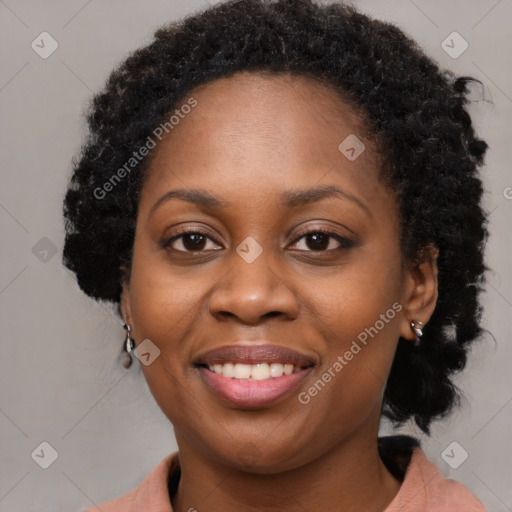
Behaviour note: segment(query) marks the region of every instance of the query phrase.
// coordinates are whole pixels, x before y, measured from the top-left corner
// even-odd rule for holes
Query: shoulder
[[[465,512],[486,512],[484,504],[462,484],[452,479],[445,479],[435,464],[428,460],[420,445],[416,444],[409,444],[410,454],[410,460],[406,467],[402,485],[398,493],[384,512],[397,512],[405,510],[409,512],[451,512],[455,510],[461,510],[462,505]],[[403,457],[403,451],[398,450],[398,455]]]
[[[157,510],[160,512],[172,512],[168,489],[169,476],[173,474],[179,466],[179,453],[175,452],[164,458],[137,487],[121,497],[99,504],[82,512],[95,512],[99,509],[103,512],[140,512],[140,510]]]

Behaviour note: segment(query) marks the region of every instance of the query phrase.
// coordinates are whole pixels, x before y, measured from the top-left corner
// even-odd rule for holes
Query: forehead
[[[303,185],[325,184],[341,177],[346,185],[354,192],[362,188],[371,193],[377,187],[378,159],[371,140],[366,137],[366,128],[359,112],[348,104],[334,88],[308,77],[286,74],[278,75],[243,72],[202,85],[193,90],[176,105],[176,110],[193,98],[198,103],[188,114],[182,115],[157,146],[148,169],[145,192],[154,194],[177,185],[189,187],[214,188],[222,195],[231,195],[245,185],[267,192],[299,183]],[[360,140],[364,145],[364,151],[356,160],[350,161],[339,149],[344,140]]]

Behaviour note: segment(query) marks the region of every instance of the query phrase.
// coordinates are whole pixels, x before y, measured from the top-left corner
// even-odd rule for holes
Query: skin
[[[411,342],[416,338],[409,325],[413,318],[427,324],[437,301],[437,272],[435,251],[415,266],[403,260],[399,245],[398,205],[392,191],[379,180],[378,155],[367,137],[361,117],[330,88],[304,77],[256,75],[246,72],[205,84],[190,93],[199,103],[155,148],[142,190],[136,227],[132,268],[124,283],[121,307],[137,345],[148,337],[162,352],[149,366],[141,365],[153,396],[174,427],[182,469],[180,484],[172,503],[175,510],[314,511],[383,511],[397,493],[401,484],[387,470],[378,455],[377,442],[383,392],[400,335]],[[317,361],[314,369],[297,391],[270,406],[248,410],[224,403],[203,383],[193,361],[205,351],[239,341],[262,339],[303,352]],[[403,307],[308,404],[300,404],[297,394],[310,388],[351,345],[358,335],[377,321],[396,301]],[[278,203],[283,192],[335,185],[346,193],[290,208]],[[204,207],[181,199],[171,199],[154,206],[165,193],[176,188],[204,190],[230,205]],[[366,149],[355,161],[349,161],[337,147],[351,133],[364,142]],[[254,238],[264,251],[249,264],[235,250],[248,235]],[[165,243],[181,227],[193,228],[206,236],[196,253],[190,235],[179,238],[166,248]],[[351,241],[345,248],[333,237],[321,242],[300,233],[301,228],[314,234],[319,227]]]

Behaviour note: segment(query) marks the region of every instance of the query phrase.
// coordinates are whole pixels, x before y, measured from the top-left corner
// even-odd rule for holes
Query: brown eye
[[[330,236],[323,233],[315,233],[306,235],[305,239],[306,241],[306,245],[313,250],[325,250],[328,248],[330,240]]]
[[[194,252],[208,250],[207,245],[209,241],[214,242],[211,238],[203,232],[195,230],[186,230],[177,235],[174,236],[167,240],[163,245],[164,248],[171,248],[176,251],[181,252]]]
[[[300,234],[302,235],[294,241],[294,246],[299,241],[304,239],[304,245],[306,248],[311,250],[306,252],[326,252],[332,250],[346,249],[351,247],[354,245],[352,241],[339,235],[336,233],[319,230],[318,229]]]

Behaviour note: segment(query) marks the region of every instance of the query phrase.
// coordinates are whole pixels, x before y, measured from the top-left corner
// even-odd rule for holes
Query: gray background
[[[86,133],[82,114],[92,93],[100,89],[112,68],[126,57],[128,52],[150,41],[152,33],[160,24],[208,6],[204,0],[149,0],[145,1],[55,0],[0,0],[0,31],[1,45],[0,106],[1,110],[0,271],[0,511],[76,511],[124,494],[136,486],[162,458],[176,449],[172,427],[151,397],[138,364],[126,372],[118,363],[123,331],[111,305],[94,303],[79,291],[71,274],[61,266],[63,235],[61,205],[72,161]],[[489,280],[484,299],[484,322],[497,341],[488,335],[473,351],[466,371],[456,379],[468,397],[466,405],[444,422],[436,424],[431,438],[422,441],[428,456],[447,475],[462,482],[481,498],[490,511],[512,511],[512,383],[510,375],[512,294],[511,251],[512,176],[510,170],[510,123],[512,106],[511,57],[512,0],[393,0],[389,1],[363,0],[355,2],[363,11],[398,24],[442,65],[460,74],[476,76],[485,83],[485,100],[473,103],[471,110],[479,134],[490,144],[484,176],[487,189],[485,205],[489,212],[492,235],[488,245]],[[48,31],[60,46],[48,59],[42,59],[30,46],[42,31]],[[470,44],[467,50],[455,60],[444,51],[440,43],[455,30]],[[440,454],[454,440],[470,454],[466,462],[453,470]],[[42,469],[30,455],[45,440],[59,455],[49,469]],[[419,431],[410,426],[402,429],[420,437]]]

